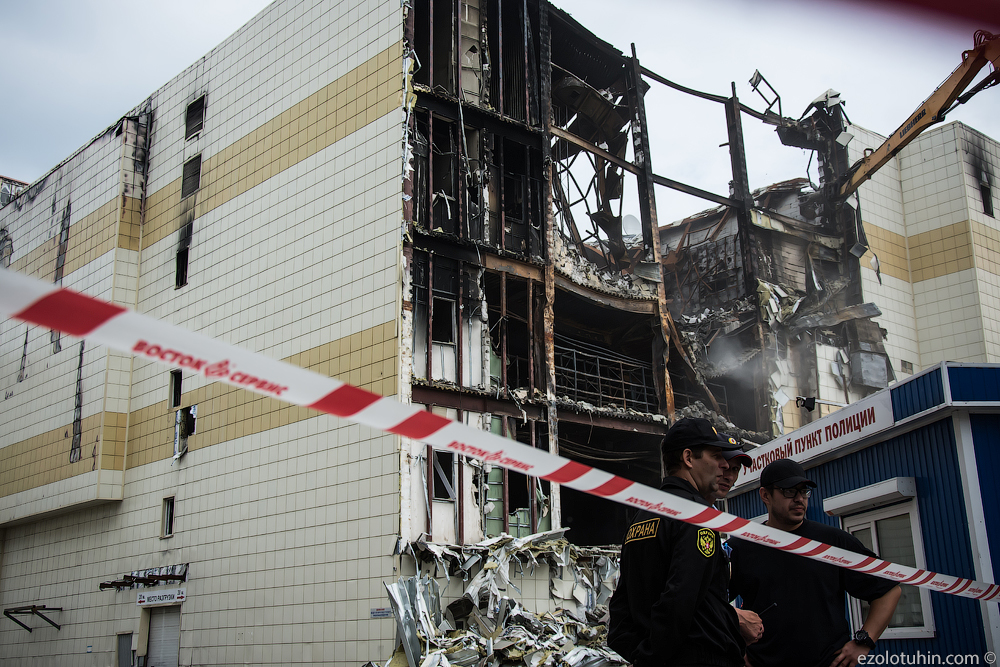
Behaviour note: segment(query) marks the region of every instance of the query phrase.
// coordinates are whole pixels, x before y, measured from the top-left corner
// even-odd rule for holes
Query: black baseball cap
[[[719,434],[731,444],[735,444],[740,448],[736,450],[727,450],[723,452],[724,458],[728,461],[735,461],[743,465],[748,466],[752,464],[752,458],[744,452],[738,438],[734,436],[726,434]]]
[[[674,423],[668,431],[662,445],[662,451],[666,452],[682,450],[690,448],[710,446],[717,447],[723,450],[738,450],[741,446],[734,440],[724,439],[717,431],[708,420],[701,418],[683,418]]]
[[[780,488],[790,488],[805,483],[814,488],[818,485],[807,477],[804,468],[798,463],[788,458],[774,461],[766,466],[761,472],[760,483],[762,487],[774,486]]]

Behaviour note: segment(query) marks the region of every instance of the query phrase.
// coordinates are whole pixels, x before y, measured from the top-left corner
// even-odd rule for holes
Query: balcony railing
[[[658,413],[658,402],[654,386],[652,365],[590,344],[556,335],[555,347],[556,387],[559,396],[568,396],[575,401],[584,401],[601,408],[633,409],[639,412]]]

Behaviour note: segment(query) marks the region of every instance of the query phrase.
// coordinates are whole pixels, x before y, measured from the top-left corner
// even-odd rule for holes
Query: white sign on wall
[[[171,589],[151,591],[139,591],[137,598],[137,606],[144,607],[160,606],[181,603],[186,599],[186,588],[178,588],[176,589]]]
[[[803,464],[813,459],[893,426],[894,419],[889,391],[881,391],[839,410],[823,418],[802,427],[788,435],[782,436],[748,453],[754,462],[743,468],[733,492],[738,492],[741,488],[759,481],[761,470],[774,460],[789,458]]]

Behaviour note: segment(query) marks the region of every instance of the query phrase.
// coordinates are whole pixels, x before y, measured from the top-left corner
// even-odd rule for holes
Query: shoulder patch
[[[625,544],[632,542],[657,536],[660,518],[653,518],[647,520],[632,524],[626,535]]]
[[[697,535],[697,549],[706,557],[710,557],[714,555],[716,548],[716,534],[713,530],[705,528],[699,528]]]

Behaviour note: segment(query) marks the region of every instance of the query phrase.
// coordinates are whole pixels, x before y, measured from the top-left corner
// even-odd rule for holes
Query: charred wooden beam
[[[544,407],[524,403],[518,404],[510,400],[498,399],[489,395],[459,391],[423,385],[413,385],[412,390],[412,402],[418,404],[431,405],[454,409],[514,417],[519,419],[525,416],[530,420],[545,420],[545,411]]]

